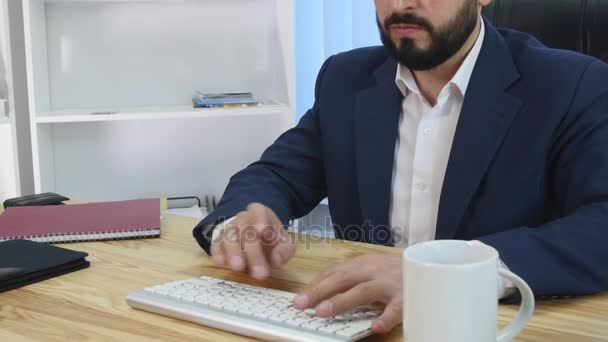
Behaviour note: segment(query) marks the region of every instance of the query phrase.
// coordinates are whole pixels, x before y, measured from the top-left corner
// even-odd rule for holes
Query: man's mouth
[[[397,35],[402,38],[410,38],[412,37],[425,28],[422,27],[417,25],[407,24],[394,24],[389,26],[389,30]]]

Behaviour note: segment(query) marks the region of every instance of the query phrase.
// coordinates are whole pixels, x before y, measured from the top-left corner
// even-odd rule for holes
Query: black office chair
[[[549,47],[577,51],[603,60],[608,63],[608,0],[493,0],[491,4],[483,9],[483,15],[496,26],[509,28],[529,33]]]

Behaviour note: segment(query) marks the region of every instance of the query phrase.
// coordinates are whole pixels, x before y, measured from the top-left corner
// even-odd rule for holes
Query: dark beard
[[[398,62],[412,70],[430,70],[444,63],[459,51],[475,29],[479,15],[478,12],[477,1],[472,0],[466,2],[459,11],[455,18],[441,28],[436,28],[427,20],[409,12],[402,14],[394,13],[385,20],[383,26],[377,17],[377,24],[380,32],[381,40],[384,45]],[[429,32],[431,39],[430,46],[426,49],[417,48],[414,40],[409,38],[402,38],[398,48],[391,39],[389,33],[389,27],[394,24],[403,24],[418,25]]]

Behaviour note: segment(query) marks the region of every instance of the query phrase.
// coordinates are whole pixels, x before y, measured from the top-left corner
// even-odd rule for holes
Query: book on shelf
[[[195,97],[202,100],[215,100],[238,99],[253,99],[253,94],[250,92],[236,92],[214,93],[204,93],[197,91]]]
[[[248,92],[239,92],[217,93],[206,93],[196,92],[196,94],[192,100],[194,108],[231,108],[250,107],[254,107],[262,105],[262,102],[254,98],[252,93]]]
[[[215,103],[203,102],[193,101],[193,107],[196,108],[240,108],[257,107],[262,105],[261,101],[249,102],[242,102],[220,103]]]

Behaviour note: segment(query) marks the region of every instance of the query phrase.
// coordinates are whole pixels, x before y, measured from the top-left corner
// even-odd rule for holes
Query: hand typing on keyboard
[[[372,327],[373,333],[383,333],[388,332],[402,320],[403,291],[402,286],[402,260],[400,254],[370,254],[357,257],[338,265],[329,268],[321,272],[294,301],[294,306],[299,309],[316,308],[316,314],[320,317],[331,317],[360,306],[380,302],[386,304],[384,311],[373,323]]]
[[[270,274],[270,268],[280,268],[295,254],[295,244],[292,237],[287,233],[281,222],[272,210],[260,204],[250,204],[246,211],[240,213],[229,221],[218,236],[213,239],[211,247],[211,253],[214,263],[219,266],[228,266],[233,270],[238,272],[249,271],[252,277],[259,279],[267,278]]]
[[[312,310],[300,310],[293,307],[293,293],[204,276],[205,277],[182,280],[150,287],[143,290],[131,292],[127,298],[127,303],[132,307],[229,331],[262,339],[301,342],[352,342],[373,334],[371,327],[379,313],[369,308],[359,307],[339,315],[331,317],[320,317]]]
[[[379,302],[387,304],[381,316],[374,320],[372,328],[375,333],[387,333],[402,320],[402,278],[401,255],[372,254],[361,256],[321,272],[294,301],[294,307],[299,310],[314,308],[317,316],[325,318],[332,317],[351,310],[360,306]],[[246,211],[240,213],[224,227],[219,235],[213,239],[211,250],[212,258],[217,266],[228,266],[233,270],[239,272],[248,271],[255,278],[262,279],[270,276],[270,268],[280,268],[295,254],[295,243],[272,210],[260,204],[251,204]]]

